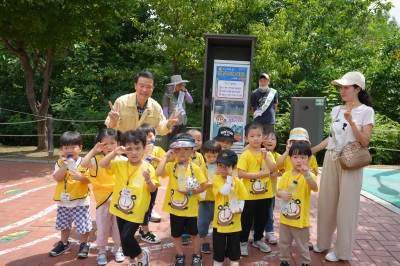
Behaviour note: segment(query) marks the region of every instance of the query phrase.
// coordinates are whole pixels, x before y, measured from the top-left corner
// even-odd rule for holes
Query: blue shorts
[[[72,228],[72,222],[74,222],[76,228],[76,232],[80,234],[84,234],[92,230],[92,222],[90,212],[90,206],[65,207],[59,206],[57,207],[56,230],[68,230]]]

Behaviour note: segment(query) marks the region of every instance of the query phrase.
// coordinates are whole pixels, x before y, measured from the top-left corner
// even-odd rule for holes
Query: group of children
[[[273,227],[274,219],[275,195],[288,204],[281,207],[279,235],[281,265],[289,265],[291,243],[295,239],[303,266],[310,265],[309,245],[309,230],[310,190],[317,191],[316,176],[318,169],[315,158],[311,153],[307,130],[298,127],[291,131],[286,151],[281,155],[276,152],[279,146],[278,134],[273,130],[263,131],[263,127],[258,122],[250,122],[245,126],[244,139],[248,144],[240,157],[230,149],[235,141],[233,130],[227,127],[220,128],[216,137],[202,144],[202,133],[194,129],[175,135],[167,153],[161,148],[153,145],[156,132],[150,125],[144,124],[135,131],[131,130],[122,134],[114,129],[104,129],[96,136],[94,148],[82,159],[79,155],[82,149],[82,138],[78,132],[67,131],[60,137],[61,155],[55,166],[54,177],[57,183],[54,199],[58,203],[56,229],[61,231],[61,238],[56,247],[50,252],[50,256],[57,256],[70,249],[68,239],[73,221],[81,239],[78,258],[84,258],[88,256],[90,246],[88,240],[92,225],[89,207],[90,203],[90,191],[88,186],[91,182],[96,203],[97,244],[100,250],[96,259],[99,265],[107,265],[106,244],[111,228],[114,245],[113,254],[117,262],[122,262],[127,255],[130,266],[150,266],[150,250],[141,247],[134,236],[138,229],[142,240],[151,243],[160,243],[160,239],[148,229],[148,224],[160,182],[159,177],[169,179],[162,210],[170,214],[170,225],[176,253],[175,266],[185,266],[185,258],[181,244],[192,242],[194,251],[191,266],[202,266],[202,253],[211,253],[211,246],[207,239],[211,223],[213,228],[212,239],[214,266],[223,265],[225,258],[229,258],[231,265],[239,265],[240,257],[248,255],[248,241],[265,253],[271,251],[265,240],[272,244],[278,243]],[[68,169],[71,158],[76,162],[77,169]],[[293,183],[297,184],[295,192],[286,190]],[[198,152],[202,147],[203,155]]]

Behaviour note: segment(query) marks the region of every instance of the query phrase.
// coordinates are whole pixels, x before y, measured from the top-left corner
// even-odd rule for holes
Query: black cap
[[[224,140],[233,142],[237,142],[237,141],[234,137],[234,132],[231,128],[227,127],[221,127],[220,129],[219,127],[218,133],[216,137],[214,137],[214,140]]]
[[[268,74],[262,73],[264,74],[260,74],[259,77],[259,79],[264,78],[268,80],[270,79]]]
[[[237,155],[234,151],[230,150],[223,150],[221,151],[220,151],[215,162],[217,163],[221,163],[227,166],[237,165],[238,157]]]

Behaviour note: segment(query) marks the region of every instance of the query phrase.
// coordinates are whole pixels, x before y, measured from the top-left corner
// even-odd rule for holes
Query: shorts
[[[178,216],[171,214],[170,213],[170,218],[171,236],[175,238],[181,237],[183,233],[194,236],[194,235],[198,235],[197,218],[198,217],[186,217]]]
[[[80,234],[84,234],[92,230],[92,222],[90,212],[90,206],[86,206],[66,207],[58,206],[57,209],[56,226],[56,230],[68,230],[72,228],[72,222],[74,222],[76,228],[76,232]]]

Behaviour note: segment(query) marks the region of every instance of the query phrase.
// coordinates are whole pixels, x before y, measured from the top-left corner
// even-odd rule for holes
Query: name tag
[[[255,118],[262,115],[263,113],[262,109],[259,109],[255,111],[253,117]]]
[[[126,198],[131,198],[131,190],[127,188],[123,188],[121,192],[121,197]]]
[[[61,193],[61,201],[64,202],[70,202],[70,193]]]

